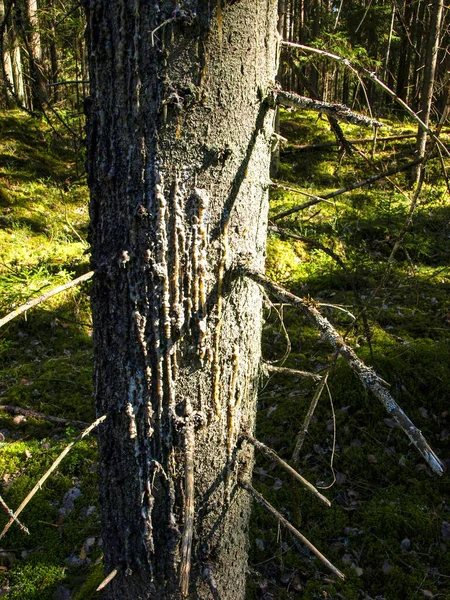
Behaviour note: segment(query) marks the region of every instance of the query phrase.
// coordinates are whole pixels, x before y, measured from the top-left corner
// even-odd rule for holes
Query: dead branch
[[[35,411],[31,409],[26,409],[19,407],[11,405],[0,405],[0,409],[11,414],[21,415],[39,420],[45,420],[58,425],[68,425],[79,428],[85,428],[90,424],[86,422],[47,415],[43,413]]]
[[[349,191],[360,188],[366,185],[369,185],[379,180],[404,171],[424,162],[424,158],[418,158],[399,167],[393,167],[366,179],[336,190],[321,197],[290,209],[271,217],[272,222],[273,221],[284,218],[296,212],[303,210],[308,207],[341,195]],[[430,159],[436,157],[434,154]]]
[[[305,537],[288,521],[257,491],[253,487],[249,482],[242,479],[239,479],[240,486],[253,496],[257,503],[259,504],[275,517],[283,525],[298,539],[312,551],[314,555],[318,558],[336,575],[341,579],[344,580],[345,578],[344,574],[340,571]]]
[[[319,383],[314,394],[311,404],[309,408],[302,426],[298,434],[297,434],[295,446],[292,457],[292,462],[296,467],[299,463],[300,452],[307,434],[310,423],[322,393],[327,381],[328,374],[327,372]]]
[[[268,363],[264,363],[262,368],[270,372],[276,374],[283,374],[292,375],[300,377],[310,378],[316,381],[320,381],[322,378],[322,376],[311,372],[294,369],[283,367],[278,367]]]
[[[325,114],[334,118],[339,121],[343,121],[349,123],[362,126],[379,128],[384,125],[380,122],[360,114],[356,113],[346,106],[341,104],[333,104],[320,100],[316,100],[283,90],[276,90],[276,101],[280,106],[310,110]]]
[[[444,471],[443,465],[420,431],[397,404],[387,388],[385,383],[376,373],[373,369],[360,360],[352,348],[344,341],[342,337],[331,324],[318,310],[314,301],[297,297],[261,273],[244,268],[244,274],[274,294],[280,301],[290,303],[300,309],[302,313],[306,315],[322,335],[347,362],[364,386],[368,390],[377,398],[423,456],[433,472],[442,475]]]
[[[292,42],[282,41],[283,46],[299,49],[307,53],[312,53],[326,57],[341,64],[350,69],[356,74],[365,76],[377,85],[382,88],[384,92],[392,98],[416,121],[421,129],[430,135],[437,145],[444,151],[447,156],[450,156],[450,152],[434,133],[432,129],[425,124],[416,113],[383,82],[372,72],[338,55],[319,49]]]
[[[30,535],[30,533],[27,527],[26,527],[19,521],[14,513],[8,506],[2,497],[0,495],[0,504],[13,521],[17,524],[22,532],[28,535]]]
[[[287,186],[278,182],[272,181],[270,184],[270,186],[275,188],[285,190],[283,191],[288,191],[311,198],[319,202],[326,202],[333,205],[336,203],[330,201],[325,198],[290,186]]]
[[[41,488],[43,484],[56,469],[65,457],[74,446],[76,444],[87,436],[101,423],[106,419],[106,415],[100,417],[87,428],[72,442],[66,447],[43,476],[39,480],[23,501],[15,512],[15,516],[18,516],[33,497]],[[0,540],[4,537],[14,521],[12,517],[5,526],[0,535]]]
[[[308,481],[287,463],[282,459],[278,455],[275,451],[256,439],[248,433],[242,432],[241,437],[252,444],[258,450],[273,460],[319,499],[323,503],[330,507],[331,507],[331,502],[325,497]]]
[[[95,272],[91,271],[67,283],[57,287],[42,295],[26,303],[0,319],[0,328],[21,314],[33,307],[44,302],[51,297],[75,286],[83,282],[89,280]]]

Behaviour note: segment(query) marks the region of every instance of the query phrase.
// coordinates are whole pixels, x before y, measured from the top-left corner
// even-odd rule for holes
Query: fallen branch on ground
[[[346,106],[341,104],[332,104],[321,100],[317,100],[307,97],[301,96],[293,92],[289,92],[284,90],[275,90],[277,104],[286,107],[296,108],[315,111],[332,117],[337,120],[361,126],[380,128],[384,125],[380,122],[363,115],[356,113]]]
[[[252,495],[255,500],[264,508],[269,512],[282,524],[298,539],[312,551],[314,555],[318,558],[335,574],[341,579],[344,580],[345,578],[344,574],[340,571],[305,537],[288,521],[257,491],[253,487],[249,482],[242,479],[238,480],[242,488]]]
[[[365,388],[373,393],[423,456],[433,472],[442,475],[444,471],[443,465],[420,431],[399,406],[391,395],[384,382],[373,369],[360,360],[352,348],[344,341],[342,337],[326,318],[319,312],[314,301],[297,297],[261,273],[243,268],[243,274],[247,276],[275,295],[280,301],[292,304],[301,310],[321,333],[323,338],[328,341],[339,354],[346,360]]]
[[[86,422],[47,415],[43,413],[35,411],[31,409],[25,409],[20,407],[9,405],[0,405],[0,409],[11,414],[21,415],[39,420],[45,420],[58,425],[68,425],[79,428],[86,428],[90,424]]]
[[[21,314],[33,307],[44,302],[51,297],[75,286],[83,282],[89,280],[95,272],[91,271],[67,283],[57,287],[42,295],[26,303],[0,319],[0,328]]]
[[[74,446],[76,444],[90,434],[94,428],[95,428],[106,419],[106,415],[100,417],[95,421],[86,429],[72,442],[66,447],[43,476],[39,480],[23,501],[15,512],[15,516],[18,516],[48,478],[56,469],[65,457]],[[0,540],[4,537],[14,521],[12,517],[5,526],[0,535]]]
[[[318,498],[318,499],[329,507],[331,507],[331,502],[324,496],[308,481],[287,463],[282,459],[278,455],[275,451],[259,441],[248,433],[244,432],[240,434],[242,438],[252,444],[258,450],[273,460],[299,482]]]

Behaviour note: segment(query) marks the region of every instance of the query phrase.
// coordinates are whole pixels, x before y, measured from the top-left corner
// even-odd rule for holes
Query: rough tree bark
[[[94,325],[96,403],[98,414],[108,415],[99,433],[100,489],[105,566],[107,574],[117,568],[117,574],[106,587],[108,597],[117,599],[216,598],[238,600],[244,598],[250,498],[235,482],[253,470],[253,450],[247,443],[238,444],[239,431],[253,432],[260,355],[261,303],[260,289],[253,281],[230,275],[233,265],[244,262],[254,269],[263,268],[267,217],[267,196],[273,109],[267,99],[277,68],[276,0],[163,0],[158,3],[139,0],[85,0],[91,91],[86,107],[88,115],[88,176],[91,189],[91,238],[94,275],[92,301]]]

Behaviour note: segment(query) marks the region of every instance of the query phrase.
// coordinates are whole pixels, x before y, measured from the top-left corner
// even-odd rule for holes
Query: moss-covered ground
[[[342,583],[271,518],[256,506],[253,515],[248,599],[396,599],[450,598],[450,504],[447,475],[435,478],[399,428],[363,389],[345,364],[293,308],[268,305],[263,345],[264,360],[279,361],[285,354],[287,329],[291,348],[283,366],[317,372],[333,365],[328,380],[332,406],[327,392],[322,394],[301,455],[300,472],[313,483],[322,486],[333,507],[328,510],[263,457],[259,456],[253,485],[347,576]],[[269,234],[267,268],[271,276],[300,296],[309,296],[326,305],[321,309],[358,352],[391,386],[391,393],[423,432],[442,459],[449,462],[450,416],[447,393],[450,388],[448,227],[450,208],[437,165],[431,164],[413,222],[393,262],[389,277],[384,277],[388,257],[408,211],[411,192],[405,175],[393,177],[397,190],[385,181],[338,197],[334,205],[323,203],[276,222],[278,226],[328,246],[344,261],[345,269],[322,250]],[[11,110],[0,115],[0,317],[26,301],[87,271],[87,189],[68,142],[39,121]],[[16,600],[90,599],[97,597],[95,589],[103,577],[96,485],[96,436],[78,443],[19,516],[32,534],[26,537],[14,524],[0,543],[0,594]],[[45,414],[88,422],[93,421],[91,328],[88,284],[54,297],[0,329],[0,404],[26,407]],[[378,144],[372,167],[367,163],[371,145],[357,146],[361,153],[340,158],[335,148],[306,152],[294,146],[333,140],[326,122],[309,113],[285,113],[281,133],[289,139],[281,155],[280,180],[319,196],[410,158],[411,140]],[[80,432],[72,424],[58,425],[0,411],[0,495],[15,510],[53,460]],[[261,383],[257,436],[289,461],[296,438],[316,386],[303,378],[276,375]],[[308,199],[276,189],[272,194],[271,216]],[[385,136],[415,131],[412,125],[387,122]],[[344,126],[349,139],[368,136],[366,131]],[[335,306],[358,316],[364,306],[366,325]],[[6,513],[0,513],[0,529],[7,521]]]

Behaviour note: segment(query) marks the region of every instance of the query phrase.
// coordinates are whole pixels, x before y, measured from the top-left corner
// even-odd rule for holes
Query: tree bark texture
[[[160,0],[86,0],[87,36],[90,70],[91,96],[85,104],[88,115],[88,176],[91,189],[91,239],[94,274],[92,298],[95,356],[95,389],[98,415],[108,415],[99,432],[100,493],[106,574],[118,567],[118,574],[106,588],[109,599],[244,598],[250,498],[235,482],[253,468],[253,449],[245,443],[238,445],[239,432],[253,430],[260,356],[261,298],[258,286],[250,280],[230,275],[233,266],[243,261],[260,270],[264,262],[273,110],[266,98],[275,78],[277,63],[277,0]]]

